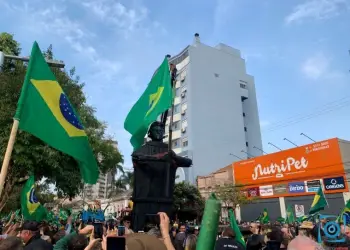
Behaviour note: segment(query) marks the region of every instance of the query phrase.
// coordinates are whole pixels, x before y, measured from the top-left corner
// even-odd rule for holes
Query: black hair
[[[79,235],[79,234],[74,236],[69,240],[68,245],[68,250],[83,250],[87,247],[88,243],[88,240],[85,235]]]
[[[249,240],[248,239],[247,245],[247,249],[252,250],[260,250],[262,247],[263,246],[261,240],[261,235],[253,234]]]

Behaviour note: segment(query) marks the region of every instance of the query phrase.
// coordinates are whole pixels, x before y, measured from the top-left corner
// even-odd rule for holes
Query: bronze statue
[[[133,152],[132,157],[134,168],[134,175],[133,200],[134,204],[133,209],[133,228],[135,232],[144,230],[147,218],[146,214],[156,214],[159,212],[166,212],[170,218],[171,217],[172,211],[174,186],[177,167],[190,167],[192,164],[192,160],[187,158],[178,156],[171,149],[169,153],[168,144],[163,142],[165,131],[163,123],[157,121],[152,123],[149,129],[148,136],[152,141],[147,142],[140,148]]]

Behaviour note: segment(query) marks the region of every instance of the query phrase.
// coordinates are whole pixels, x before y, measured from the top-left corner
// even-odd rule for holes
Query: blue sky
[[[276,150],[266,143],[271,142],[282,148],[288,148],[293,146],[282,139],[286,137],[299,145],[310,142],[307,138],[300,136],[301,131],[316,140],[337,137],[350,140],[350,85],[350,58],[348,50],[350,49],[350,0],[292,0],[288,1],[272,0],[181,0],[175,1],[147,0],[26,0],[0,0],[0,32],[11,32],[21,44],[23,55],[29,55],[32,42],[36,39],[43,50],[53,43],[55,57],[65,62],[68,69],[76,65],[77,73],[86,84],[85,92],[88,97],[88,103],[96,108],[98,118],[107,122],[109,133],[118,140],[120,149],[125,157],[125,167],[131,167],[130,161],[131,147],[129,141],[130,135],[122,129],[126,114],[145,88],[151,76],[166,54],[176,54],[193,41],[193,33],[199,32],[203,43],[213,45],[222,42],[240,50],[247,62],[247,72],[255,77],[264,148],[268,153]]]

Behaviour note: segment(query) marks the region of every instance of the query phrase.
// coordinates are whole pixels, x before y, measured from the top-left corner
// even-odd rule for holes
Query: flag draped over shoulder
[[[327,202],[326,198],[321,187],[317,190],[319,191],[315,194],[313,202],[309,211],[309,214],[313,214],[324,209],[328,203]]]
[[[128,114],[124,123],[124,127],[132,136],[130,140],[131,143],[135,150],[144,144],[144,138],[146,134],[151,123],[157,120],[158,116],[165,111],[171,107],[172,101],[172,95],[171,80],[168,62],[166,57],[163,62],[154,75],[151,80],[143,94],[132,108]]]
[[[263,224],[265,224],[269,222],[270,220],[268,213],[268,211],[265,207],[264,210],[260,219],[260,222]]]
[[[33,174],[26,182],[21,192],[21,207],[24,220],[33,220],[41,222],[39,221],[45,220],[47,216],[47,212],[46,208],[41,205],[37,198],[35,194],[35,182]]]
[[[99,175],[97,163],[82,124],[78,116],[45,60],[36,41],[33,46],[30,59],[16,112],[15,119],[19,120],[19,127],[20,129],[32,134],[56,149],[71,156],[76,159],[79,165],[83,180],[87,183],[91,184],[95,184]]]

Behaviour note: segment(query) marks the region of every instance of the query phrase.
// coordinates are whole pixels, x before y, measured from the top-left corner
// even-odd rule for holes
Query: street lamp
[[[268,144],[276,148],[281,151],[283,150],[270,142],[268,142]]]
[[[261,149],[255,146],[252,147],[256,149],[257,149],[263,153],[264,154],[268,154],[265,152]]]
[[[317,142],[305,134],[303,133],[299,134],[305,137],[314,142]]]
[[[11,55],[7,55],[0,51],[0,72],[2,68],[5,61],[5,59],[9,59],[22,61],[25,62],[29,62],[30,58],[31,57],[23,57]],[[49,66],[59,68],[64,68],[65,66],[65,64],[63,62],[54,60],[46,60]]]
[[[286,138],[282,139],[286,141],[287,141],[297,147],[299,146],[297,145],[288,139]]]
[[[247,152],[243,150],[240,151],[246,154],[251,157],[255,157],[255,156],[250,154]]]
[[[244,159],[234,154],[231,153],[229,154],[239,159],[244,160]]]

